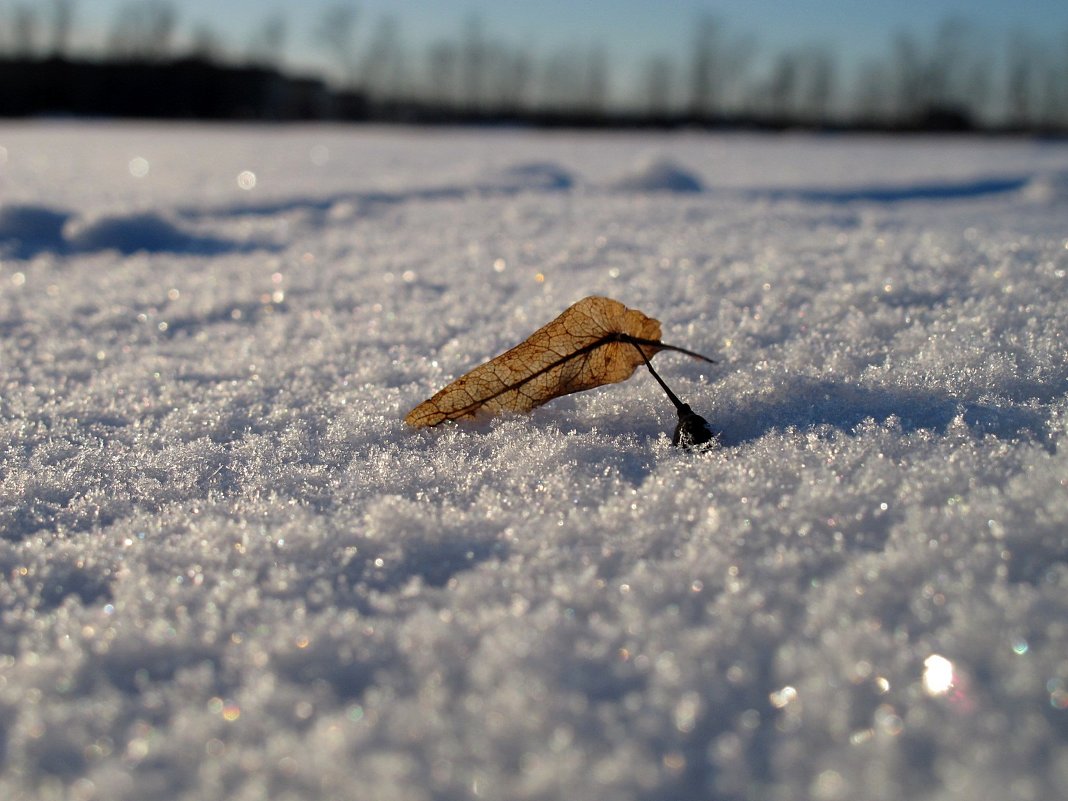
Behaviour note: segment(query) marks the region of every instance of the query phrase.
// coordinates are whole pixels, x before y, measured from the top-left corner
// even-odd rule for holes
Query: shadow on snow
[[[564,168],[550,162],[532,162],[511,166],[483,180],[470,183],[427,187],[416,187],[392,191],[376,190],[337,193],[320,197],[296,197],[282,198],[256,203],[244,203],[206,208],[200,207],[181,207],[177,213],[188,219],[237,218],[249,216],[265,216],[300,211],[324,214],[344,205],[353,206],[363,212],[378,207],[399,205],[411,202],[447,201],[471,197],[508,197],[527,192],[561,192],[571,190],[575,183],[573,176]]]
[[[894,419],[905,433],[926,429],[944,434],[953,420],[960,416],[968,427],[977,433],[1006,440],[1029,439],[1039,442],[1051,454],[1055,450],[1044,415],[1036,410],[957,400],[949,396],[912,390],[870,389],[837,382],[797,379],[776,394],[746,403],[744,407],[706,414],[714,428],[722,432],[720,439],[725,446],[735,446],[757,439],[773,430],[791,428],[806,430],[826,426],[850,433],[867,420],[872,419],[879,423]]]
[[[200,235],[184,229],[180,224],[154,212],[140,212],[124,215],[104,215],[96,218],[82,219],[65,210],[33,205],[10,205],[0,209],[0,254],[17,259],[28,259],[44,253],[67,254],[81,254],[111,250],[126,255],[142,252],[151,253],[190,253],[208,256],[264,248],[263,244],[256,245],[240,243],[220,237]]]
[[[1019,176],[982,177],[971,180],[951,182],[937,182],[897,185],[873,185],[857,187],[827,188],[786,188],[745,191],[745,195],[751,199],[770,200],[794,200],[817,203],[844,204],[858,202],[881,203],[895,203],[913,201],[934,201],[967,199],[1018,192],[1028,187],[1032,180],[1032,175],[1017,175]]]

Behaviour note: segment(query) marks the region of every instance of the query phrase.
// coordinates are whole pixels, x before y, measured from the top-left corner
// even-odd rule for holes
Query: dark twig
[[[677,410],[679,419],[673,434],[672,445],[685,449],[689,449],[701,446],[714,440],[717,436],[704,418],[694,412],[690,406],[679,399],[653,368],[649,359],[635,338],[627,337],[639,352],[648,370],[667,395]],[[713,361],[698,354],[690,354],[709,362]]]

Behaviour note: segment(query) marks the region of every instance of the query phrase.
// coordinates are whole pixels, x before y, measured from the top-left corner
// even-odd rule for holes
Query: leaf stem
[[[688,405],[682,402],[662,379],[652,366],[650,361],[643,349],[636,344],[641,341],[634,338],[627,338],[635,347],[641,356],[648,370],[665,392],[677,410],[681,412],[684,408],[689,409]]]
[[[620,335],[623,340],[639,345],[653,346],[663,350],[674,351],[714,365],[716,361],[704,355],[687,349],[682,347],[669,344],[656,340],[651,340],[625,335]]]

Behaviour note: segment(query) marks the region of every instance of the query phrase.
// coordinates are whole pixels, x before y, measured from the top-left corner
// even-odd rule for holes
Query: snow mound
[[[611,187],[617,191],[638,192],[701,193],[704,188],[702,182],[694,173],[667,159],[647,160],[611,183]]]
[[[502,189],[546,191],[561,191],[571,189],[575,183],[574,176],[565,167],[553,162],[529,162],[514,165],[500,172],[496,182]]]
[[[70,219],[63,228],[64,237],[71,248],[80,251],[114,250],[124,254],[140,252],[194,252],[208,254],[219,253],[233,248],[230,243],[217,238],[200,236],[186,230],[177,223],[156,212],[140,212],[127,215],[108,214]]]
[[[0,253],[17,257],[27,257],[41,251],[62,249],[64,245],[63,228],[70,216],[69,212],[44,206],[32,205],[11,205],[0,208]]]
[[[0,208],[0,254],[19,259],[30,258],[44,252],[63,254],[112,250],[126,255],[141,252],[155,252],[217,254],[239,249],[239,245],[226,239],[194,233],[160,213],[147,211],[128,214],[100,214],[81,216],[68,211],[43,205],[11,205]]]
[[[1022,192],[1024,199],[1032,203],[1050,205],[1060,205],[1068,203],[1068,171],[1053,171],[1035,176],[1023,187]]]

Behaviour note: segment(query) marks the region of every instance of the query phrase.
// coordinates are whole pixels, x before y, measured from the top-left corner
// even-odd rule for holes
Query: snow
[[[613,185],[617,189],[621,191],[650,192],[676,192],[680,193],[701,192],[703,188],[699,179],[684,168],[668,160],[661,159],[641,163],[616,180]]]
[[[15,799],[798,799],[1048,799],[1068,796],[1068,359],[1068,235],[1064,214],[1065,144],[1007,140],[538,133],[503,131],[106,125],[67,122],[0,125],[0,797]],[[676,413],[650,376],[557,400],[530,415],[412,432],[401,419],[412,406],[591,293],[612,296],[663,321],[664,340],[713,356],[716,366],[660,353],[655,367],[680,397],[724,434],[722,448],[696,455],[669,446]],[[677,192],[684,175],[701,191]]]

